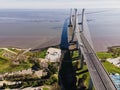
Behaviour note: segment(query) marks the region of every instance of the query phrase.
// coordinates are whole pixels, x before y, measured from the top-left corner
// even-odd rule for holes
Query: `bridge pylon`
[[[69,24],[68,27],[69,29],[68,29],[68,33],[70,34],[68,35],[69,38],[68,39],[69,39],[69,44],[72,43],[76,44],[76,48],[77,48],[79,55],[79,57],[81,61],[80,62],[81,62],[80,67],[81,69],[83,68],[83,64],[84,64],[84,57],[81,50],[81,47],[78,47],[83,45],[79,45],[79,43],[76,41],[75,34],[79,32],[76,32],[76,26],[78,23],[76,23],[76,20],[78,15],[77,13],[77,9],[74,9],[74,15],[72,15],[72,12],[73,10],[71,9],[71,11],[70,11],[70,19],[69,19]],[[84,15],[84,9],[82,10],[82,19]],[[78,24],[82,26],[83,19],[82,20],[81,23]],[[76,41],[76,42],[75,42]]]

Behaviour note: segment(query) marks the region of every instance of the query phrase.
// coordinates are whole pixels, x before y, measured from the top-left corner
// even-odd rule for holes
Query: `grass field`
[[[41,53],[40,51],[39,58],[45,58],[47,50],[43,50]]]
[[[43,90],[49,90],[49,89],[44,87]]]
[[[110,73],[119,73],[120,75],[120,68],[114,65],[107,61],[103,62],[103,64],[106,70]]]
[[[0,49],[0,57],[2,55],[4,50],[2,49]]]
[[[112,53],[102,52],[98,52],[96,53],[99,58],[101,59],[112,58]]]
[[[27,63],[27,64],[13,65],[12,66],[12,61],[10,60],[5,59],[0,57],[0,73],[11,72],[17,71],[30,68],[31,66],[31,64]]]
[[[0,73],[10,72],[19,71],[24,69],[28,69],[28,68],[32,67],[32,63],[31,63],[28,61],[24,63],[20,63],[19,65],[13,65],[12,60],[9,59],[5,57],[2,57],[2,55],[4,52],[4,50],[2,49],[0,49]],[[36,57],[39,58],[45,58],[45,57],[47,50],[46,49],[40,52],[39,51]],[[10,50],[17,53],[22,52],[24,51],[20,51],[16,49],[8,48]],[[35,53],[31,52],[27,52],[28,53],[24,53],[26,54],[24,55],[31,56]]]
[[[77,81],[81,78],[84,76],[82,75],[86,75],[87,77],[84,83],[86,87],[87,86],[89,85],[90,76],[86,65],[84,65],[82,70],[80,70],[76,71],[77,75],[76,78],[77,76]],[[79,83],[77,83],[77,84],[78,84]]]
[[[109,73],[119,73],[120,75],[120,68],[112,64],[107,61],[101,63],[103,64],[103,65],[108,72]],[[85,64],[82,70],[75,71],[77,72],[75,73],[78,73],[77,77],[77,81],[78,79],[83,77],[83,75],[87,75],[87,79],[85,81],[85,85],[88,86],[89,84],[90,76],[88,71],[86,70],[88,70],[86,65]],[[97,56],[101,59],[113,58],[112,57],[112,53],[102,52],[97,52]],[[75,53],[75,55],[76,55],[76,54]]]
[[[0,49],[0,73],[10,72],[19,71],[25,69],[27,69],[31,67],[31,64],[29,62],[20,64],[21,65],[13,65],[12,60],[9,59],[5,57],[2,57],[2,55],[4,52],[4,50],[2,49]],[[9,48],[9,50],[13,51],[15,50],[13,50]],[[16,52],[18,52],[17,50]]]
[[[10,48],[7,49],[17,53],[21,51],[16,49]]]
[[[120,68],[114,65],[107,61],[103,62],[103,64],[106,69],[109,73],[119,73],[120,75]],[[109,58],[113,58],[112,55],[112,53],[102,52],[97,52],[97,56],[101,59],[107,58],[105,59]]]

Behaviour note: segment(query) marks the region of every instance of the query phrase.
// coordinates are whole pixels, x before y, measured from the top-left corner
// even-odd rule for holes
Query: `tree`
[[[61,90],[60,85],[59,87],[58,83],[54,83],[52,86],[52,89],[50,90]]]
[[[45,82],[47,85],[51,85],[57,82],[57,78],[54,76],[52,76]]]
[[[48,66],[48,68],[52,74],[54,74],[58,71],[58,67],[55,65],[51,63],[49,63]]]
[[[5,83],[3,83],[3,89],[7,88],[7,84]]]
[[[87,79],[87,75],[85,74],[82,76],[83,80],[86,80]]]
[[[35,62],[33,66],[32,67],[33,70],[38,70],[42,67],[40,67],[40,63],[39,62]]]

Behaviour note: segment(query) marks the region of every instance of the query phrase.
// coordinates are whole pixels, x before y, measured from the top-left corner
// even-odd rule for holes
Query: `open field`
[[[77,74],[76,78],[77,76],[77,81],[80,77],[81,79],[85,74],[87,78],[86,79],[84,83],[87,87],[89,84],[90,76],[86,65],[84,65],[82,70],[80,70],[76,71]],[[114,65],[107,61],[102,62],[103,65],[109,74],[111,73],[116,74],[114,73],[119,73],[120,75],[120,68]],[[112,57],[112,53],[102,52],[97,52],[97,56],[101,59],[113,58]],[[77,54],[78,53],[73,54],[76,56]]]
[[[29,63],[29,61],[22,63],[17,65],[13,64],[13,60],[9,58],[4,56],[5,57],[2,56],[4,52],[5,54],[6,50],[2,49],[0,49],[0,73],[10,72],[19,71],[21,70],[30,68],[32,65],[33,64]],[[14,51],[19,53],[21,51],[11,49],[10,47],[9,50],[13,51],[14,53]],[[8,54],[12,54],[11,53],[12,52],[6,51],[9,52]],[[29,52],[28,55],[30,55]],[[27,53],[26,52],[26,54],[27,54]]]
[[[31,64],[30,63],[17,65],[12,65],[11,61],[9,60],[3,59],[5,58],[0,58],[0,73],[10,72],[19,71],[25,69],[27,69],[31,67]]]
[[[112,53],[102,52],[98,52],[96,53],[99,58],[101,59],[112,58]]]
[[[113,74],[118,73],[120,74],[120,68],[114,65],[107,61],[106,61],[104,62],[103,63],[103,64],[106,70],[110,73],[115,73]]]
[[[106,60],[107,61],[102,62],[104,66],[109,73],[119,73],[120,75],[120,68],[112,64]],[[97,52],[97,56],[101,59],[114,58],[113,55],[113,53],[109,52],[111,53],[103,52]]]

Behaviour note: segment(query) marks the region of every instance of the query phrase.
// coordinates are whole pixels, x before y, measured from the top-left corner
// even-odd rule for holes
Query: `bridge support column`
[[[80,49],[78,49],[80,60],[81,60],[80,62],[81,66],[80,64],[80,69],[83,69],[84,62],[84,58],[82,52],[79,47],[78,44],[79,43],[75,44],[78,45],[76,47]]]
[[[89,84],[88,90],[93,90],[93,83],[90,77]]]

